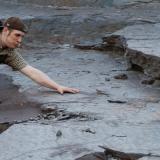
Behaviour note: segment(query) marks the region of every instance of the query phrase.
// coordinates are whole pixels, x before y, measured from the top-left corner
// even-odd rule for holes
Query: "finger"
[[[65,92],[63,90],[59,93],[63,94]]]
[[[80,91],[77,89],[73,89],[74,94],[75,93],[78,93]]]
[[[62,90],[58,90],[59,93],[62,94],[65,92]]]
[[[79,91],[80,90],[76,89],[71,88],[70,91],[72,93],[78,93]]]

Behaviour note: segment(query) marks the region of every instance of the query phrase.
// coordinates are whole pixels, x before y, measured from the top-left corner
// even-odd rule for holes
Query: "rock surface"
[[[49,75],[53,79],[61,84],[78,88],[82,91],[77,95],[68,94],[60,95],[55,92],[37,85],[25,77],[12,71],[5,65],[0,66],[1,73],[13,77],[13,83],[20,86],[19,92],[26,94],[29,100],[41,103],[46,109],[46,113],[33,121],[12,125],[0,135],[0,159],[5,160],[36,160],[52,159],[57,160],[73,160],[94,152],[102,152],[103,150],[97,146],[107,146],[126,153],[130,152],[147,154],[152,153],[158,155],[160,150],[160,123],[160,116],[159,99],[160,91],[158,85],[145,85],[140,82],[148,77],[142,73],[127,70],[126,59],[116,54],[120,51],[106,51],[102,52],[95,50],[81,50],[72,48],[72,44],[86,41],[93,44],[101,43],[101,37],[110,35],[116,33],[126,36],[127,40],[129,47],[135,47],[134,50],[137,50],[137,55],[143,56],[139,52],[146,52],[152,50],[150,44],[148,50],[144,48],[139,51],[139,47],[143,45],[143,38],[146,43],[152,42],[150,31],[156,27],[159,27],[159,8],[160,4],[156,1],[130,1],[125,0],[114,7],[95,7],[97,8],[84,7],[80,8],[64,7],[43,6],[44,1],[40,1],[42,4],[30,6],[26,4],[32,1],[17,1],[11,5],[9,1],[1,2],[0,12],[3,19],[9,16],[21,16],[29,26],[30,32],[25,40],[25,44],[21,51],[28,63],[40,69]],[[112,78],[121,74],[126,74],[128,79],[124,81]],[[153,42],[158,43],[159,37],[158,38],[159,31],[151,33],[157,37],[157,42],[153,37]],[[131,39],[127,38],[134,30]],[[139,44],[135,41],[140,35]],[[151,56],[158,60],[157,55]],[[138,27],[147,31],[147,34]],[[154,160],[156,158],[150,158],[150,160]]]

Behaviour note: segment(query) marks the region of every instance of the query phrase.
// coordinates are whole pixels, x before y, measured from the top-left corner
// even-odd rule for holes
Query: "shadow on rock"
[[[86,155],[75,160],[114,160],[112,159],[117,160],[137,160],[144,157],[160,157],[159,155],[154,155],[150,153],[146,154],[138,153],[127,153],[118,151],[105,147],[99,146],[104,149],[104,152],[97,152],[89,154]]]
[[[12,123],[0,123],[0,134],[6,130],[11,126],[12,126]]]
[[[10,127],[12,124],[19,123],[32,119],[36,117],[41,113],[40,104],[34,102],[30,102],[23,93],[21,93],[18,91],[19,87],[15,85],[12,84],[12,80],[10,77],[1,74],[0,77],[0,118],[0,133],[1,133]]]
[[[39,115],[39,120],[43,119],[47,120],[51,120],[55,119],[57,121],[65,121],[70,120],[85,121],[93,121],[98,120],[101,118],[96,115],[93,115],[93,113],[91,114],[92,113],[78,112],[68,112],[62,109],[58,109],[57,107],[49,106],[44,106],[40,109],[42,109],[42,114]]]

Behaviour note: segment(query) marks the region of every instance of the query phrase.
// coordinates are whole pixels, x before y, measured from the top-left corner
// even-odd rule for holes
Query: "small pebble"
[[[56,134],[56,137],[58,137],[62,136],[62,133],[59,129]]]

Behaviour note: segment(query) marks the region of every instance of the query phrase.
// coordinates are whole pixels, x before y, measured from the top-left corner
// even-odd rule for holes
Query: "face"
[[[14,48],[12,49],[19,47],[20,47],[22,40],[23,36],[24,38],[25,33],[17,30],[10,30],[7,28],[5,32],[5,43],[6,47],[10,48]]]

